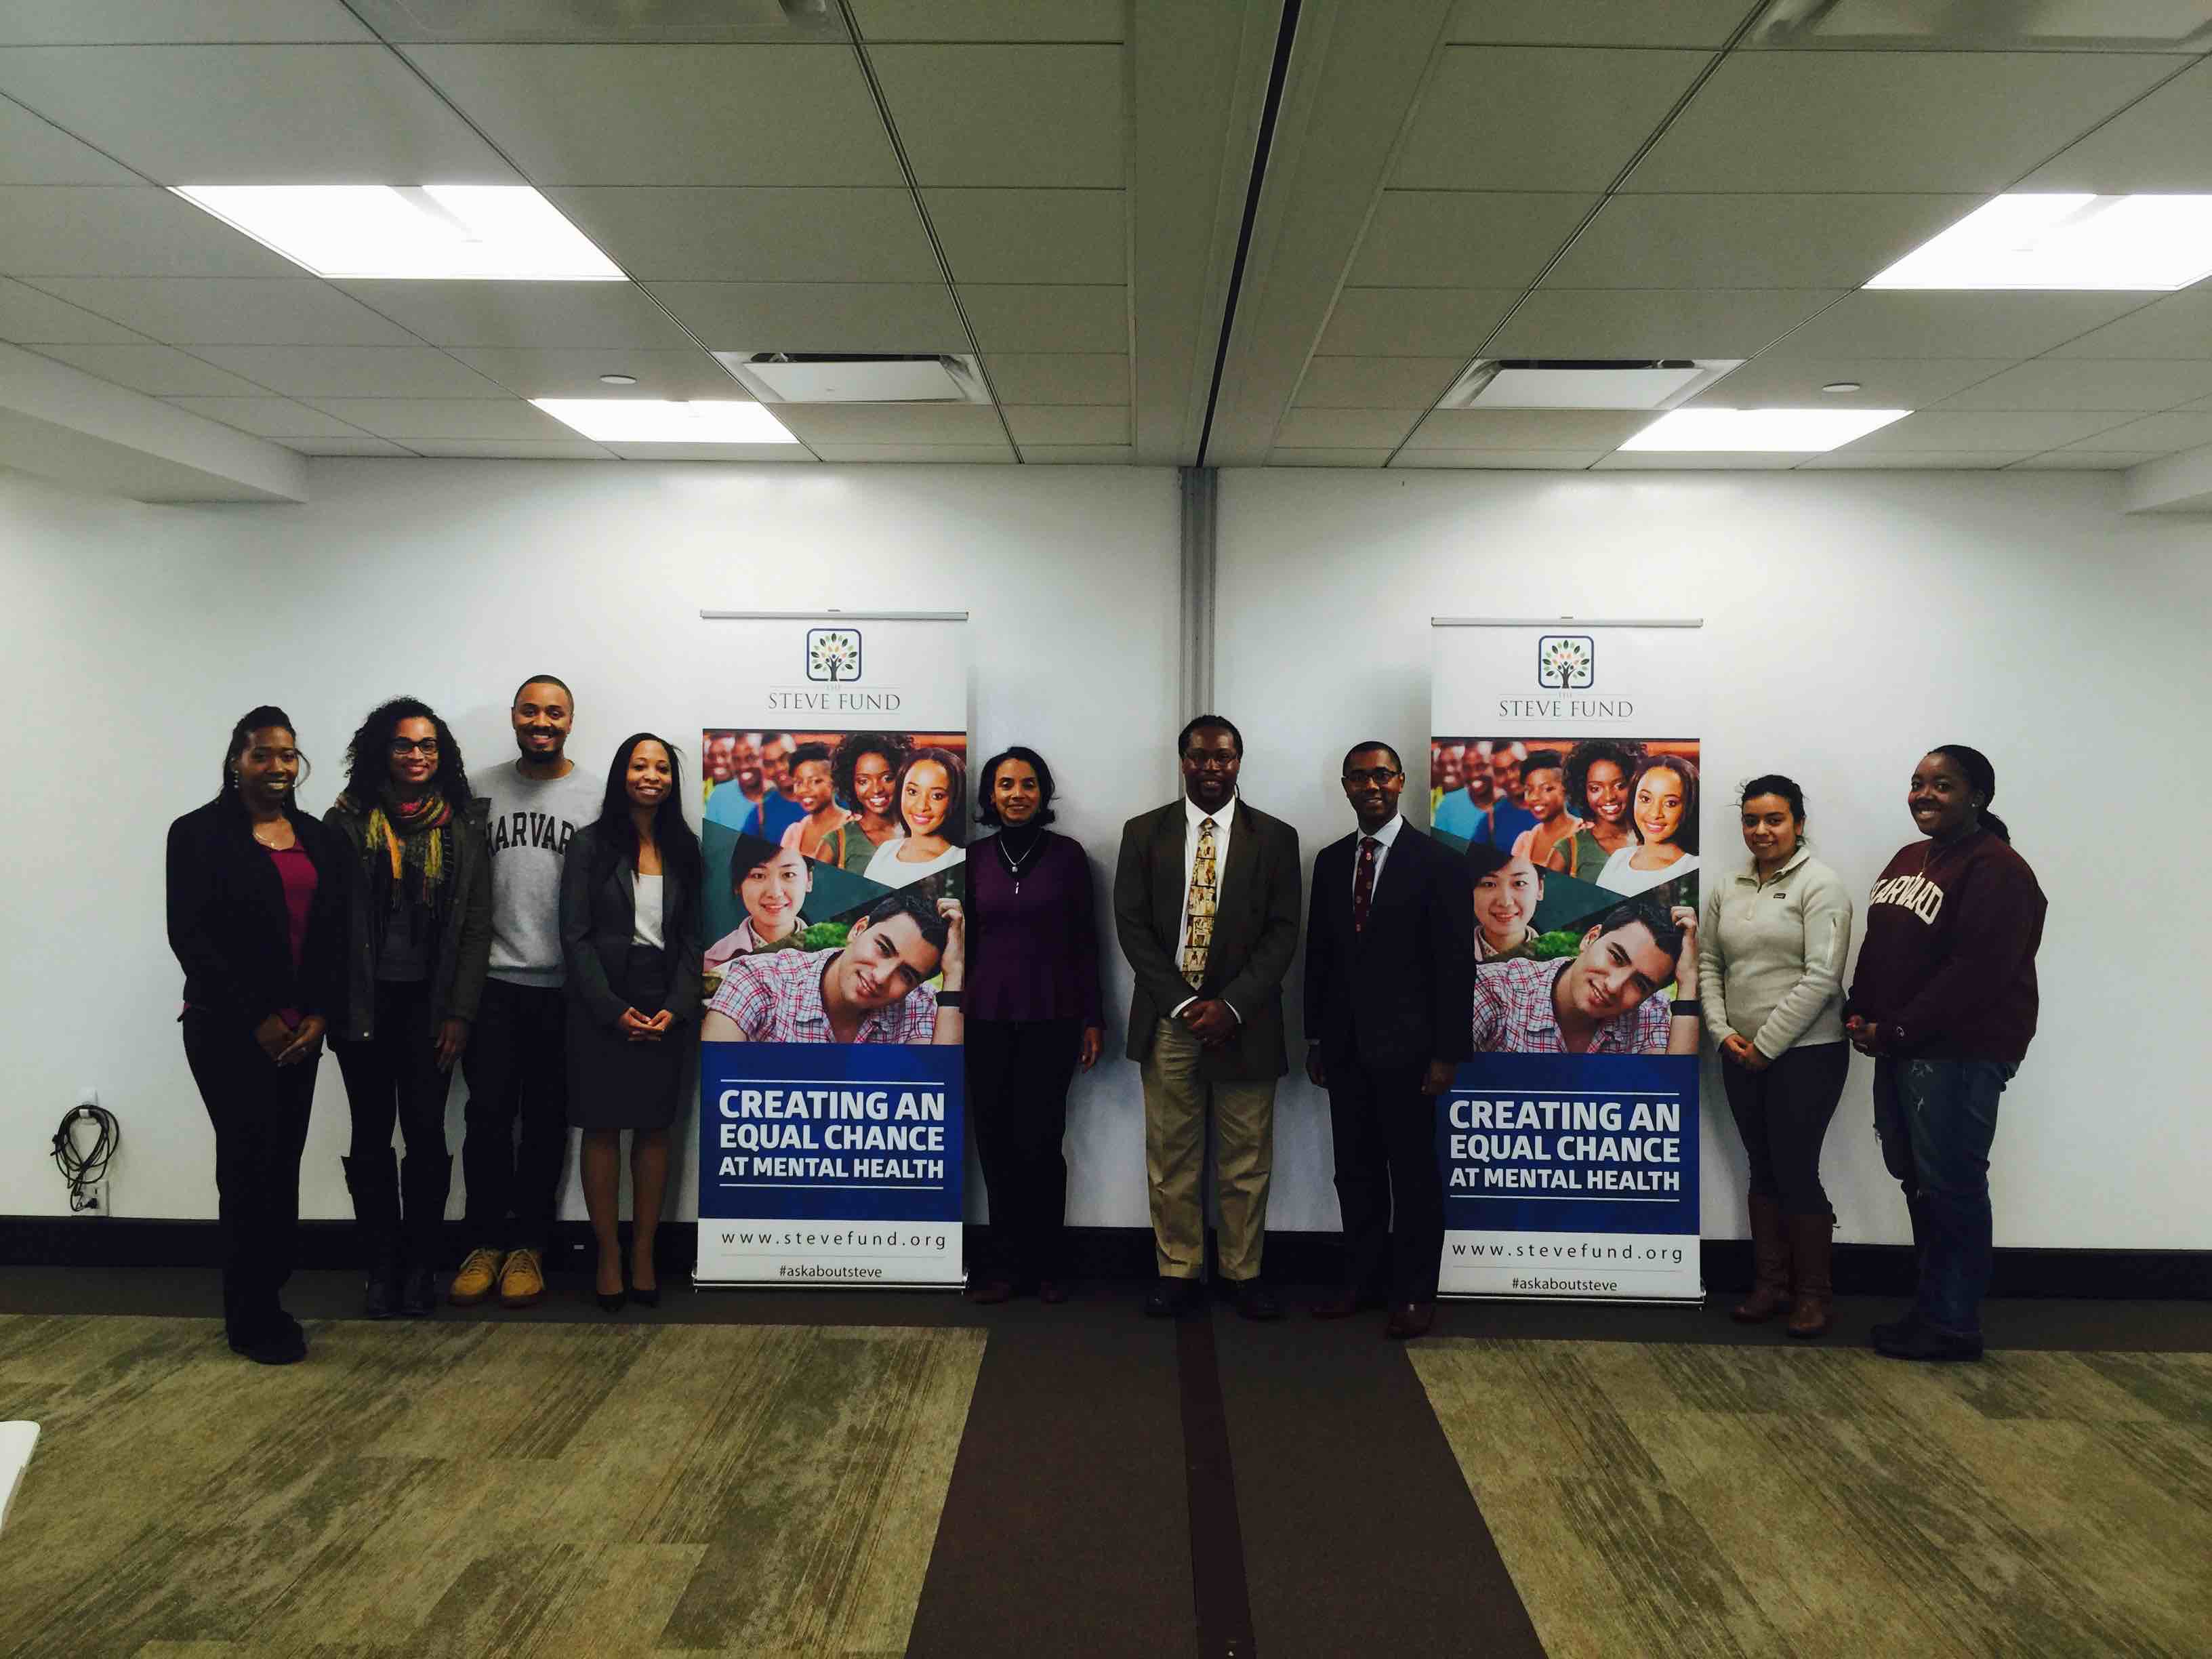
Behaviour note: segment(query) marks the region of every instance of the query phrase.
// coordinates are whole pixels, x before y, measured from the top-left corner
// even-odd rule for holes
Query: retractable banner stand
[[[1693,1000],[1699,876],[1700,635],[1696,624],[1438,620],[1433,629],[1431,822],[1438,840],[1470,860],[1479,964],[1472,1016],[1475,1052],[1438,1106],[1437,1143],[1445,1189],[1446,1234],[1439,1287],[1447,1295],[1634,1300],[1699,1299],[1698,1018],[1675,1005]]]
[[[706,1009],[702,1030],[697,1281],[705,1285],[959,1285],[963,1281],[963,1014],[954,996],[964,969],[968,635],[963,617],[706,614],[727,674],[708,705],[714,724],[703,731]]]

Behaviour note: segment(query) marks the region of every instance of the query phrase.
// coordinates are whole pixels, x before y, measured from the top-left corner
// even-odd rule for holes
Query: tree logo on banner
[[[1538,684],[1542,689],[1568,690],[1587,689],[1594,684],[1595,644],[1592,635],[1544,635],[1538,640]]]
[[[835,683],[854,681],[860,677],[861,666],[861,635],[857,629],[837,628],[809,629],[806,636],[806,670],[809,679]]]

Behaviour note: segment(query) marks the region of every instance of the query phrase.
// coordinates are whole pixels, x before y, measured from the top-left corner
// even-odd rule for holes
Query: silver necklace
[[[1039,831],[1028,854],[1018,860],[1009,852],[1004,833],[994,838],[1000,859],[1012,880],[1015,895],[1020,895],[1022,878],[1027,867],[1034,863],[1042,850],[1044,841],[1043,833]]]

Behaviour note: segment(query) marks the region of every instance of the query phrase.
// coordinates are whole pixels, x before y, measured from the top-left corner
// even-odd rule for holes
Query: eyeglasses
[[[435,758],[441,750],[438,739],[433,737],[416,741],[397,738],[392,740],[389,746],[391,755],[396,758],[402,758],[418,752],[427,758]]]
[[[1342,774],[1343,781],[1348,786],[1385,786],[1392,780],[1404,775],[1401,770],[1388,768],[1376,768],[1364,770],[1346,770]]]

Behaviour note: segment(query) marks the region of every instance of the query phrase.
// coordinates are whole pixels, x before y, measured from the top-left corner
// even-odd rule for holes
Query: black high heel
[[[606,1313],[611,1314],[620,1311],[623,1307],[627,1299],[624,1292],[618,1291],[614,1293],[595,1292],[596,1300],[599,1308]]]
[[[658,1285],[652,1287],[640,1287],[632,1284],[629,1292],[629,1297],[640,1305],[647,1308],[657,1308],[660,1303],[660,1291]]]

